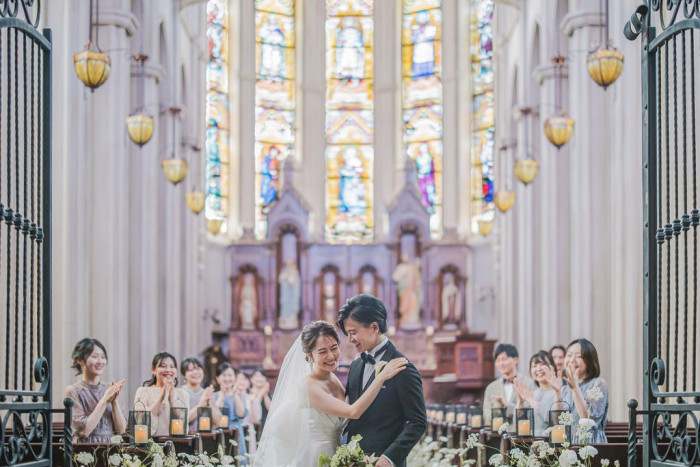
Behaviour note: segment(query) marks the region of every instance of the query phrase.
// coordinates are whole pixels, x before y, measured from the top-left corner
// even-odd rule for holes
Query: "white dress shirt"
[[[375,369],[375,365],[369,363],[365,363],[363,370],[363,380],[362,389],[364,389]],[[385,337],[383,341],[371,350],[367,352],[370,356],[374,357],[388,344],[389,340]]]

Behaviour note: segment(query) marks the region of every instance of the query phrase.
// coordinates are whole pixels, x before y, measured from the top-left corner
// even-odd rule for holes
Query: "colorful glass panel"
[[[258,238],[264,237],[267,231],[267,214],[277,199],[281,179],[280,163],[294,153],[295,135],[295,52],[296,36],[295,31],[294,0],[255,0],[256,58],[255,115],[255,138],[254,155],[256,163],[255,196],[256,203],[255,230]]]
[[[326,239],[331,242],[370,242],[373,235],[373,135],[374,131],[373,108],[373,0],[326,0],[326,171]]]
[[[442,152],[443,121],[441,72],[442,60],[441,38],[442,34],[442,19],[441,0],[404,0],[402,22],[402,62],[403,140],[407,156],[417,161],[418,183],[422,196],[423,204],[431,215],[430,221],[431,233],[435,238],[442,234]]]
[[[205,110],[206,116],[205,155],[205,192],[206,196],[205,215],[207,219],[226,219],[229,211],[229,138],[228,71],[228,15],[227,2],[223,0],[207,0],[207,24],[206,28],[208,59],[205,72],[207,89]],[[222,225],[222,231],[227,231],[225,221]]]
[[[472,232],[478,232],[478,219],[491,219],[494,215],[494,171],[495,141],[494,91],[493,48],[493,24],[494,0],[473,0],[471,5],[470,44],[472,101],[471,142],[470,146],[472,170],[471,176],[472,180]]]

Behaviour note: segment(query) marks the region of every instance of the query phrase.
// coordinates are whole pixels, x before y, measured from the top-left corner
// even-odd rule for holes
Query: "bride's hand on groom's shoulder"
[[[381,369],[379,374],[379,378],[385,381],[390,379],[400,372],[404,370],[408,364],[408,360],[405,358],[397,358],[390,361]]]

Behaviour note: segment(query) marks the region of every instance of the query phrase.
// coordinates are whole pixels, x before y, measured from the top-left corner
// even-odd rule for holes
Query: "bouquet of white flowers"
[[[362,435],[355,435],[347,444],[338,446],[332,458],[324,453],[319,456],[319,467],[351,467],[371,465],[375,465],[378,458],[373,455],[369,455],[364,452],[360,446],[359,442],[362,438]]]

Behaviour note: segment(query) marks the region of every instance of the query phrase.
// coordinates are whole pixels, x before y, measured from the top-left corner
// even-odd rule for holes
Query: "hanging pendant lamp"
[[[111,67],[111,61],[108,55],[101,50],[96,39],[93,43],[93,29],[97,29],[96,34],[98,40],[99,36],[99,31],[93,22],[93,4],[94,0],[90,0],[89,40],[83,51],[73,55],[75,73],[81,81],[94,92],[94,90],[104,84],[110,75]],[[97,9],[97,17],[99,21],[99,3]]]
[[[138,97],[137,109],[126,118],[126,125],[128,133],[132,141],[139,146],[145,145],[152,137],[154,129],[154,117],[146,113],[143,107],[144,103],[144,91],[145,63],[148,59],[148,55],[138,54],[131,57],[140,64],[141,70],[138,80]]]
[[[601,36],[601,44],[597,49],[589,53],[587,57],[587,66],[588,72],[591,77],[597,84],[605,89],[616,81],[622,72],[624,63],[624,56],[618,49],[612,46],[609,37],[609,0],[605,0],[605,36],[603,41]]]

